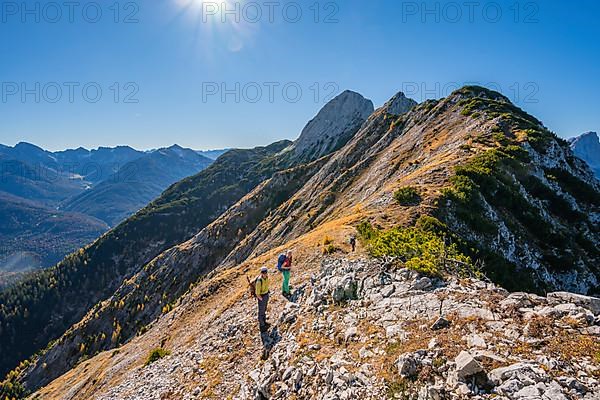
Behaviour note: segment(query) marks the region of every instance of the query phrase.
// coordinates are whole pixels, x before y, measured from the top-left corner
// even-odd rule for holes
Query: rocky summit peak
[[[512,102],[505,96],[498,92],[484,87],[478,86],[465,86],[457,90],[450,95],[450,98],[457,98],[461,99],[470,98],[481,98],[488,99],[508,103]]]
[[[353,136],[374,110],[373,103],[358,93],[346,90],[326,104],[319,112],[305,127],[294,145],[295,154],[301,159],[316,159],[341,147]]]
[[[573,143],[584,143],[595,144],[600,145],[600,140],[597,133],[592,131],[581,134],[580,136],[571,139],[572,144]]]
[[[570,139],[571,147],[576,156],[587,162],[594,172],[597,178],[600,179],[600,140],[596,132],[587,132],[577,137]]]
[[[405,113],[409,111],[418,104],[415,100],[406,97],[403,92],[397,92],[389,101],[385,103],[383,107],[387,113],[396,115],[400,115]]]

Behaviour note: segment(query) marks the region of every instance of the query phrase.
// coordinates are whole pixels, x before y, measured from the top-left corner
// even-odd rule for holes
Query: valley
[[[57,152],[50,152],[28,143],[20,143],[12,147],[0,146],[0,214],[4,222],[0,228],[0,236],[3,246],[0,250],[0,288],[14,281],[27,272],[53,266],[69,254],[90,243],[156,198],[172,184],[186,177],[193,175],[209,166],[214,160],[204,156],[199,152],[177,146],[148,152],[137,151],[129,147],[101,148],[90,151],[82,148]]]

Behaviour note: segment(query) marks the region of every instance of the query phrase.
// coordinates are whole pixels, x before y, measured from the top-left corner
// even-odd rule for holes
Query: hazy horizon
[[[164,146],[153,148],[138,148],[134,146],[126,144],[104,145],[89,148],[84,146],[71,147],[54,149],[50,148],[47,148],[36,143],[31,142],[24,140],[22,140],[15,143],[0,143],[0,145],[4,145],[10,147],[14,147],[20,143],[27,143],[36,146],[52,153],[73,150],[77,150],[81,148],[88,151],[94,151],[100,148],[106,148],[129,147],[137,151],[148,152],[171,147],[174,146],[179,146],[183,148],[201,152],[207,152],[228,150],[233,148],[213,148],[201,149],[185,146],[178,143],[172,143]]]

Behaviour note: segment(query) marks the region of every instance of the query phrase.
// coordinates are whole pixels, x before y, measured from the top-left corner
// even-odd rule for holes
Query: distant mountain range
[[[600,140],[596,132],[587,132],[577,137],[570,139],[571,147],[576,156],[582,159],[588,163],[598,179],[600,179]]]
[[[211,165],[213,160],[198,153],[198,152],[175,145],[169,148],[153,151],[125,164],[108,178],[90,189],[63,202],[59,208],[62,210],[79,212],[96,217],[106,222],[109,226],[114,226],[147,204],[159,195],[169,186],[185,177],[193,175]]]
[[[29,143],[22,142],[14,146],[0,145],[0,213],[3,223],[0,229],[2,244],[0,251],[0,288],[21,272],[53,265],[69,253],[94,240],[109,229],[136,212],[158,196],[173,183],[202,171],[227,150],[197,151],[176,146],[148,151],[139,151],[127,146],[89,150],[82,148],[55,152],[51,152]]]
[[[218,150],[209,150],[203,151],[201,150],[197,151],[197,153],[213,160],[215,160],[219,157],[231,149],[220,149]]]
[[[83,191],[108,178],[127,163],[144,156],[146,153],[128,147],[102,148],[95,150],[87,150],[82,148],[57,152],[50,152],[31,144],[22,142],[13,147],[1,146],[0,151],[1,171],[0,190],[21,197],[31,200],[38,201],[48,206],[56,206],[62,201]]]

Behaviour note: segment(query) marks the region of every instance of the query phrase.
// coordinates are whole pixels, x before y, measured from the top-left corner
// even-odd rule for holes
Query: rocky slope
[[[338,149],[351,139],[359,126],[370,116],[374,109],[372,102],[355,92],[345,91],[327,104],[314,119],[308,123],[294,144],[293,149],[297,157],[303,160],[313,160]],[[410,107],[407,103],[404,108],[404,112],[409,111]]]
[[[594,171],[598,179],[600,179],[600,140],[596,132],[588,132],[570,140],[571,146],[575,155],[587,162]]]
[[[195,176],[182,180],[168,189],[156,200],[87,248],[67,258],[56,267],[31,278],[8,292],[0,294],[0,302],[6,306],[0,309],[0,340],[4,356],[0,365],[0,372],[3,373],[65,333],[70,326],[80,320],[95,305],[111,296],[122,286],[127,288],[127,280],[138,274],[143,274],[144,267],[163,252],[195,235],[252,190],[278,173],[302,165],[307,160],[317,159],[322,153],[305,153],[301,160],[289,149],[292,142],[282,141],[269,146],[246,150],[232,150],[222,156],[211,166]],[[138,307],[129,303],[124,311],[131,326],[114,340],[110,336],[99,341],[91,350],[110,348],[130,338],[141,326],[135,323],[130,307]],[[36,375],[36,384],[58,376],[88,352],[80,352],[66,358],[48,374]],[[277,188],[273,193],[284,192],[282,196],[266,193],[265,214],[290,196],[284,188]],[[338,122],[338,135],[348,135],[349,125],[359,129],[361,123],[353,112],[340,118],[351,118],[351,123]],[[193,268],[189,275],[176,283],[179,289],[188,287],[204,269]],[[157,308],[149,308],[147,318],[154,316],[166,305],[159,294],[161,305]],[[164,298],[176,298],[180,291],[175,291]],[[92,325],[93,336],[100,332]],[[299,182],[311,175],[301,175]],[[43,362],[38,364],[36,371],[43,366]],[[324,150],[333,151],[333,146]],[[22,318],[26,312],[29,318]]]
[[[270,309],[272,329],[261,337],[258,333],[253,312],[255,302],[230,284],[243,284],[243,271],[226,271],[203,282],[187,294],[178,307],[158,320],[149,331],[116,351],[103,353],[79,366],[33,396],[40,399],[190,399],[213,398],[256,399],[374,399],[393,398],[424,399],[496,398],[519,399],[597,399],[600,388],[600,300],[566,293],[551,293],[544,297],[523,293],[509,293],[493,284],[475,279],[431,279],[409,270],[371,259],[337,257],[321,259],[317,252],[297,249],[302,256],[302,269],[294,276],[295,292],[292,303],[275,294]],[[154,347],[164,347],[167,355],[146,366],[146,358]]]
[[[292,198],[264,220],[258,228],[244,239],[228,257],[229,265],[234,265],[252,254],[260,254],[325,222],[341,218],[366,219],[381,227],[411,224],[423,213],[434,215],[447,224],[451,232],[461,238],[470,255],[485,263],[485,271],[491,279],[512,290],[567,290],[584,293],[599,293],[600,235],[598,222],[600,217],[599,185],[585,164],[573,156],[567,144],[549,132],[535,119],[513,106],[504,96],[479,88],[465,88],[438,102],[428,102],[399,117],[391,114],[386,107],[376,111],[348,144],[334,155]],[[396,190],[409,187],[418,192],[419,198],[415,204],[400,204],[393,198]]]

